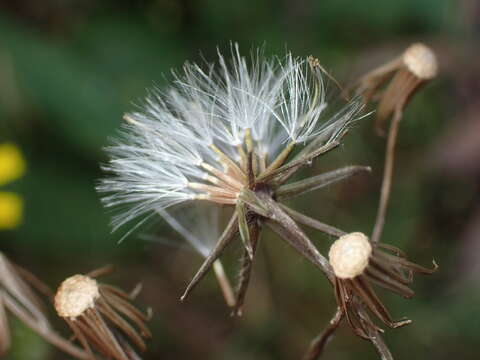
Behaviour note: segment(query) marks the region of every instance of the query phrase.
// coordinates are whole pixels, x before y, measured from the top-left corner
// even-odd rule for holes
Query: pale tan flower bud
[[[55,308],[59,316],[73,320],[84,313],[88,309],[93,308],[96,300],[100,297],[98,286],[96,280],[84,275],[75,275],[68,278],[62,282],[55,296]]]
[[[412,73],[416,76],[421,79],[431,79],[436,76],[438,70],[438,66],[436,57],[434,53],[430,48],[425,45],[421,43],[416,43],[407,48],[403,55],[403,62]]]
[[[370,256],[372,252],[372,248],[367,236],[359,232],[354,232],[342,236],[333,243],[329,251],[329,260],[336,276],[341,279],[351,279],[363,273],[363,272],[368,265]]]

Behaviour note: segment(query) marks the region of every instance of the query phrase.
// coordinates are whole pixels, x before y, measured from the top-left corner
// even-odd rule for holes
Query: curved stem
[[[90,360],[91,358],[89,354],[71,343],[43,324],[36,321],[22,310],[8,294],[4,292],[2,295],[5,306],[9,310],[24,323],[47,341],[61,350],[77,359],[84,360]]]
[[[329,225],[321,222],[315,219],[294,210],[290,208],[283,204],[280,204],[283,210],[285,210],[292,218],[294,220],[301,224],[305,225],[335,237],[340,237],[346,234],[346,232]]]
[[[397,136],[398,134],[399,124],[402,117],[402,110],[397,109],[393,117],[390,128],[388,137],[383,176],[380,199],[375,225],[372,233],[371,240],[373,242],[378,242],[381,236],[383,230],[389,199],[391,188],[393,171],[395,156],[395,148]]]
[[[325,346],[331,338],[341,322],[343,318],[343,314],[342,309],[338,307],[333,317],[330,321],[328,325],[325,330],[312,340],[305,356],[304,355],[304,360],[314,360],[318,359],[321,355]]]
[[[245,251],[242,260],[242,267],[240,273],[238,284],[236,291],[236,299],[234,308],[232,312],[232,316],[242,316],[242,309],[244,302],[249,283],[250,283],[250,278],[253,268],[253,257],[250,257],[247,251]],[[249,229],[251,241],[252,253],[254,255],[256,251],[258,243],[259,237],[259,226],[255,220]]]
[[[229,280],[225,272],[222,264],[220,260],[216,260],[213,264],[213,269],[218,282],[226,302],[227,306],[232,307],[235,305],[235,298],[234,293]]]

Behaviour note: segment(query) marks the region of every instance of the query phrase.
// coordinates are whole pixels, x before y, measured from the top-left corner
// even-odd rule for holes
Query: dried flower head
[[[404,53],[402,58],[405,65],[417,78],[427,80],[434,78],[437,74],[438,68],[436,57],[434,53],[430,48],[423,44],[419,43],[415,43],[408,48]]]
[[[57,314],[65,320],[74,333],[76,338],[90,356],[94,360],[94,350],[108,358],[119,360],[139,359],[129,342],[131,342],[141,351],[147,349],[143,338],[150,337],[150,333],[145,324],[147,317],[130,304],[130,298],[126,293],[114,287],[99,283],[94,279],[85,275],[75,275],[63,281],[56,293],[54,303]]]
[[[329,260],[336,277],[343,279],[350,279],[362,274],[369,262],[369,259],[372,252],[372,247],[367,237],[362,233],[356,232],[345,235],[341,237],[333,243],[329,251]]]
[[[295,58],[289,53],[284,59],[265,59],[260,51],[249,61],[242,56],[236,44],[232,49],[232,60],[229,64],[220,53],[218,64],[208,65],[206,70],[195,64],[185,64],[183,75],[176,75],[173,85],[162,92],[155,90],[148,98],[142,111],[125,115],[126,124],[122,140],[109,149],[111,160],[105,168],[114,175],[102,181],[98,190],[109,193],[103,200],[107,207],[123,206],[126,210],[113,219],[114,229],[141,215],[153,214],[172,206],[189,201],[192,206],[202,201],[231,206],[235,211],[227,226],[185,292],[183,298],[188,294],[231,242],[239,235],[245,249],[236,304],[238,311],[243,300],[260,231],[264,225],[268,225],[297,250],[329,276],[333,276],[327,260],[320,254],[294,220],[313,223],[324,232],[338,234],[336,230],[296,212],[280,204],[281,200],[311,191],[369,169],[365,167],[351,166],[287,184],[292,175],[316,158],[335,148],[359,115],[363,106],[360,101],[350,101],[340,111],[327,113],[327,98],[322,71],[318,61],[311,57],[306,60]]]
[[[69,318],[73,320],[85,312],[86,310],[94,307],[95,303],[100,296],[96,280],[83,275],[75,275],[63,281],[55,297],[55,309],[60,317]]]
[[[375,128],[379,134],[385,135],[385,124],[386,120],[396,113],[400,114],[403,110],[411,97],[418,88],[427,81],[435,77],[438,71],[438,66],[436,56],[432,49],[421,43],[415,43],[408,47],[401,56],[379,67],[363,76],[359,81],[357,92],[363,95],[366,102],[373,100],[378,100]],[[381,89],[388,81],[388,83],[382,92]]]
[[[415,92],[424,84],[437,75],[438,66],[435,54],[432,49],[421,43],[415,43],[408,47],[402,55],[364,75],[357,83],[357,93],[363,96],[366,103],[372,101],[378,102],[376,112],[375,129],[378,135],[385,136],[387,120],[391,118],[386,148],[384,170],[378,211],[374,229],[371,238],[372,242],[379,242],[386,216],[392,181],[396,141],[404,109]]]
[[[438,266],[434,263],[434,269],[428,269],[407,260],[404,253],[395,247],[379,243],[372,243],[363,233],[355,232],[341,237],[332,244],[329,254],[329,260],[335,274],[335,293],[338,304],[343,311],[348,322],[356,334],[363,338],[370,339],[379,329],[368,316],[363,307],[365,307],[389,327],[394,328],[409,324],[411,320],[394,321],[386,308],[376,294],[371,285],[374,284],[398,294],[406,298],[411,298],[415,293],[407,286],[413,282],[413,273],[431,274],[436,271]]]

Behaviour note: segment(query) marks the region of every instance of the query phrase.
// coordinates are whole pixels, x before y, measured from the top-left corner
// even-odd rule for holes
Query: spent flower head
[[[433,268],[429,269],[410,262],[402,251],[395,247],[377,242],[371,242],[367,236],[359,232],[354,232],[342,236],[333,243],[329,252],[329,260],[335,275],[334,287],[338,305],[342,309],[347,321],[356,334],[363,338],[370,340],[380,330],[369,317],[365,309],[366,308],[388,326],[394,328],[409,324],[411,320],[394,321],[389,312],[373,290],[372,283],[406,298],[411,298],[415,293],[407,286],[413,282],[413,273],[431,274],[436,271],[437,267],[435,263]]]
[[[125,210],[114,217],[113,225],[115,229],[135,218],[163,212],[169,207],[188,202],[194,207],[199,201],[232,207],[234,211],[230,221],[209,252],[204,263],[188,287],[183,297],[194,287],[230,243],[237,237],[241,239],[245,250],[237,296],[236,313],[240,311],[261,229],[267,225],[325,273],[332,280],[334,275],[328,262],[317,250],[295,221],[315,223],[316,228],[331,234],[339,234],[337,230],[287,208],[281,201],[335,182],[362,171],[369,171],[368,167],[350,166],[294,182],[287,182],[302,166],[311,164],[314,159],[337,147],[353,122],[359,118],[363,106],[360,100],[348,102],[339,111],[326,115],[327,103],[326,87],[319,61],[313,58],[300,59],[288,54],[282,59],[276,58],[267,59],[260,50],[248,60],[241,56],[237,45],[232,45],[232,60],[228,61],[219,52],[217,64],[208,64],[205,69],[195,64],[185,63],[182,74],[176,74],[172,85],[163,91],[153,90],[140,111],[127,114],[121,140],[108,149],[111,159],[104,169],[112,174],[98,185],[99,191],[108,193],[103,200],[106,207],[121,207]]]
[[[437,75],[438,69],[438,63],[434,51],[423,43],[414,43],[407,48],[401,55],[369,72],[361,78],[358,82],[356,91],[364,97],[365,102],[376,101],[378,102],[376,113],[375,129],[379,135],[385,135],[386,121],[391,117],[400,117],[404,109],[413,95],[422,85],[431,80]]]
[[[56,313],[65,320],[74,333],[77,340],[82,346],[91,359],[95,359],[94,350],[109,359],[122,360],[131,360],[139,358],[136,352],[130,344],[131,341],[141,352],[147,348],[143,339],[151,336],[149,331],[145,324],[149,317],[135,308],[130,302],[130,296],[118,288],[98,282],[90,276],[77,274],[66,279],[61,283],[55,295],[54,302]]]

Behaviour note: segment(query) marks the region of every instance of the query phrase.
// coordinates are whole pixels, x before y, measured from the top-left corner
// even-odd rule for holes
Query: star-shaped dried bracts
[[[97,282],[93,277],[85,275],[75,275],[64,280],[58,289],[55,298],[55,308],[58,315],[64,319],[72,330],[76,339],[82,346],[88,355],[88,359],[95,359],[95,353],[99,353],[109,359],[122,360],[135,360],[139,358],[135,349],[130,343],[134,343],[135,348],[143,352],[147,349],[143,339],[152,336],[145,324],[149,317],[138,310],[130,303],[130,296],[118,288]]]
[[[261,229],[266,225],[270,228],[316,266],[320,268],[329,278],[333,279],[331,270],[327,260],[321,255],[297,223],[310,226],[334,236],[338,236],[342,234],[340,230],[322,223],[285,206],[281,201],[317,189],[344,179],[361,172],[368,172],[370,168],[361,166],[350,166],[291,183],[286,183],[289,178],[304,165],[309,164],[317,157],[337,147],[340,139],[344,134],[339,135],[332,141],[331,134],[325,133],[323,139],[316,138],[321,145],[317,148],[304,149],[290,160],[286,154],[281,154],[272,163],[276,165],[261,171],[253,168],[255,154],[254,147],[249,151],[247,145],[245,151],[245,164],[240,163],[240,167],[247,169],[245,176],[248,181],[238,194],[234,213],[224,232],[203,264],[187,288],[182,298],[183,300],[205,274],[222,253],[225,248],[236,238],[240,238],[245,248],[237,293],[237,299],[235,313],[240,313],[250,274],[251,268]],[[245,140],[246,145],[252,140]]]
[[[386,308],[373,290],[372,283],[400,295],[405,298],[411,298],[415,293],[408,287],[413,281],[413,273],[431,274],[437,270],[437,264],[431,269],[420,266],[407,260],[405,254],[395,247],[380,243],[373,243],[362,233],[356,232],[344,235],[334,242],[329,251],[329,260],[335,275],[335,295],[339,306],[343,311],[349,324],[356,334],[365,339],[370,340],[375,332],[381,330],[365,314],[363,307],[367,309],[389,327],[394,328],[409,324],[411,320],[394,321]]]
[[[219,71],[212,65],[207,71],[194,64],[185,64],[183,75],[177,75],[173,86],[162,92],[154,93],[148,99],[142,112],[127,114],[125,139],[109,149],[113,158],[105,168],[114,175],[102,181],[98,190],[109,193],[103,200],[107,206],[128,205],[127,211],[120,213],[114,220],[114,226],[118,227],[136,217],[149,212],[162,214],[169,207],[188,202],[193,206],[200,201],[233,208],[233,215],[222,234],[214,244],[200,269],[186,289],[183,300],[234,239],[240,239],[245,250],[234,313],[240,312],[259,238],[265,224],[271,228],[305,257],[318,267],[333,281],[333,275],[327,260],[321,255],[296,222],[316,225],[320,230],[336,235],[340,231],[286,208],[281,201],[314,190],[361,172],[369,171],[368,167],[350,166],[294,182],[288,182],[294,173],[320,156],[336,148],[353,123],[360,118],[363,105],[358,99],[347,103],[341,110],[327,115],[326,90],[319,61],[311,57],[306,60],[297,59],[288,54],[285,59],[264,60],[261,53],[254,55],[250,69],[235,44],[232,50],[233,59],[231,65],[219,54]]]

